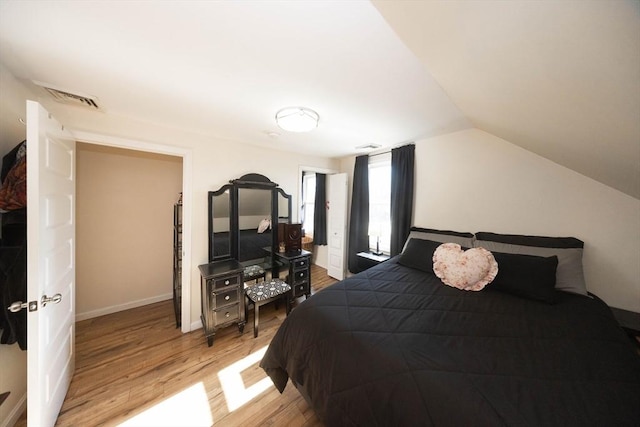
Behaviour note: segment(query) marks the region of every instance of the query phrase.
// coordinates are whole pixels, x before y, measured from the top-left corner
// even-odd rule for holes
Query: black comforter
[[[298,306],[286,319],[272,341],[260,365],[283,392],[289,377],[308,399],[319,417],[329,426],[621,426],[640,426],[640,357],[601,300],[560,292],[554,305],[534,301],[487,289],[480,292],[461,291],[444,285],[433,275],[402,266],[391,260],[323,290]]]

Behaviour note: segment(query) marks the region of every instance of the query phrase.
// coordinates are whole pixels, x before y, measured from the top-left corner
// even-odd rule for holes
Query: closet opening
[[[182,190],[182,158],[174,156],[78,142],[76,158],[77,181],[76,188],[76,237],[77,241],[76,262],[76,320],[83,320],[173,298],[173,237],[174,205],[180,199]]]

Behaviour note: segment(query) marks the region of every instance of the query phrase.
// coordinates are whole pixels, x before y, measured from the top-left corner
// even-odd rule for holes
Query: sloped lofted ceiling
[[[587,1],[288,1],[97,1],[1,0],[0,5],[0,63],[21,82],[41,81],[69,91],[96,96],[105,112],[93,112],[56,103],[40,90],[38,99],[61,120],[89,130],[84,123],[115,123],[119,117],[223,139],[308,154],[336,157],[362,152],[359,146],[373,143],[387,147],[474,126],[640,199],[640,0]],[[274,124],[276,110],[292,104],[314,108],[320,115],[320,127],[307,134],[286,133]],[[114,136],[124,136],[121,128],[113,127]]]
[[[376,1],[374,5],[407,46],[419,57],[431,74],[474,126],[619,190],[635,198],[640,198],[640,1],[634,0],[588,1]]]

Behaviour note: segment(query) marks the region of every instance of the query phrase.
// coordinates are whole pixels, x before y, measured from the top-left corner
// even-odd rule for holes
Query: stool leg
[[[259,320],[258,322],[259,316],[259,303],[255,301],[254,306],[254,338],[257,338],[258,334]]]
[[[288,293],[285,293],[284,297],[285,301],[286,309],[286,315],[288,316],[291,310],[291,307],[289,295]]]

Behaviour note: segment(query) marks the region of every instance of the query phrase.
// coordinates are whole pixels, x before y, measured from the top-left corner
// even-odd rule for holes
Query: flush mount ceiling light
[[[310,131],[317,127],[319,118],[319,115],[313,110],[303,107],[288,107],[280,110],[276,113],[276,122],[280,128],[287,131],[294,132],[305,132]]]

